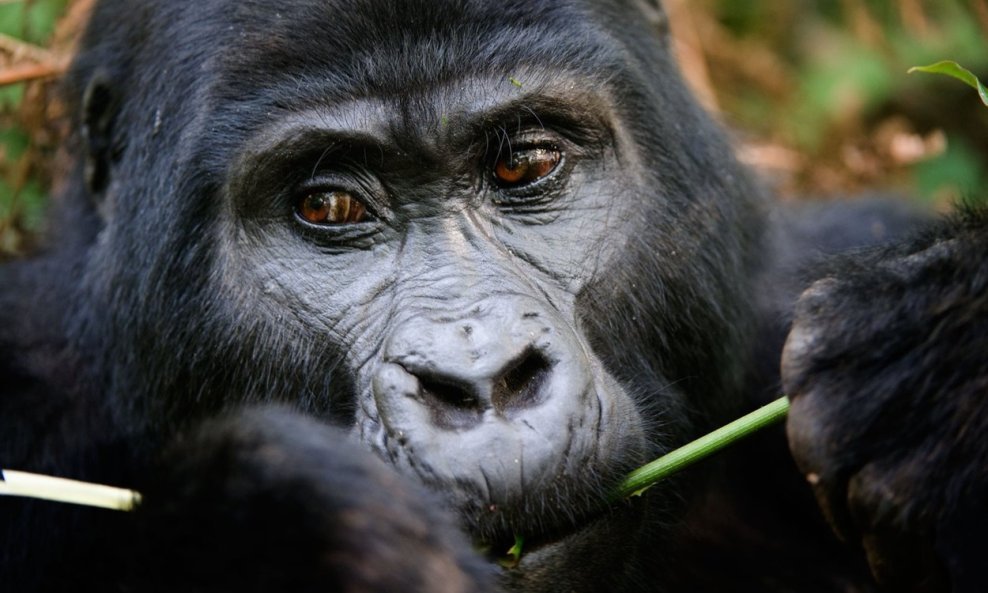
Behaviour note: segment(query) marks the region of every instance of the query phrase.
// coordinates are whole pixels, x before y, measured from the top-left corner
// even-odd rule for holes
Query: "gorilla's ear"
[[[113,151],[112,129],[119,103],[108,76],[102,72],[97,72],[88,83],[83,96],[81,124],[81,133],[85,155],[84,170],[85,184],[93,196],[99,196],[108,185]]]
[[[641,13],[646,20],[660,36],[665,41],[669,32],[669,22],[665,10],[663,9],[661,0],[631,0],[631,4]]]

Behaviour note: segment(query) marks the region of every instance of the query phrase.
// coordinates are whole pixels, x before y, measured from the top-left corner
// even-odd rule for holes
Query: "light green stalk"
[[[617,489],[616,496],[622,498],[639,495],[657,482],[688,466],[765,427],[776,423],[786,417],[789,409],[789,399],[785,396],[740,418],[649,463],[630,473]]]

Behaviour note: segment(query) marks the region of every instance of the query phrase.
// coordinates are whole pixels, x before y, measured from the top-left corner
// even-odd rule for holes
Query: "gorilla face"
[[[635,538],[636,507],[602,515],[607,492],[627,470],[703,428],[691,423],[729,410],[738,380],[757,230],[755,192],[734,166],[727,149],[685,93],[662,40],[656,40],[633,2],[326,2],[252,3],[218,0],[187,7],[182,2],[151,2],[116,36],[98,32],[70,82],[86,88],[85,122],[113,121],[83,128],[90,171],[106,171],[106,183],[89,181],[101,201],[102,228],[84,273],[93,323],[106,328],[108,383],[130,426],[173,427],[229,403],[279,400],[347,424],[378,455],[446,497],[476,541],[504,552],[515,533],[526,535],[528,552],[513,577],[530,586],[592,587],[607,579]],[[123,54],[130,58],[106,65],[103,57]],[[122,10],[110,1],[99,10]]]
[[[533,532],[528,519],[541,507],[567,509],[569,520],[541,512],[539,531],[569,529],[600,503],[580,492],[598,490],[639,458],[643,447],[641,420],[629,396],[606,371],[579,329],[576,298],[603,266],[611,266],[620,241],[633,214],[634,178],[614,180],[603,171],[621,168],[604,97],[578,91],[569,79],[518,66],[522,89],[499,77],[435,82],[419,96],[386,96],[370,100],[345,98],[278,117],[248,136],[233,165],[225,195],[223,251],[240,272],[230,280],[249,287],[243,306],[283,312],[283,322],[311,343],[330,342],[339,359],[308,371],[343,377],[353,388],[355,430],[371,448],[404,472],[445,493],[483,541],[509,542],[513,531]]]

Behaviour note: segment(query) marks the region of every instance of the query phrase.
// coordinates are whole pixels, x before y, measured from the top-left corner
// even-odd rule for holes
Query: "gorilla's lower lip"
[[[519,566],[524,567],[526,563],[540,563],[540,558],[548,554],[553,554],[558,546],[566,547],[571,540],[584,538],[599,530],[600,524],[607,519],[607,513],[594,516],[570,530],[526,538],[524,543],[522,556],[519,561]]]
[[[533,533],[522,530],[518,533],[505,533],[487,543],[478,545],[478,549],[484,549],[488,558],[507,568],[515,568],[524,565],[533,558],[536,564],[541,553],[548,549],[552,549],[589,530],[593,529],[604,517],[608,513],[602,512],[587,517],[579,523],[539,533]],[[523,537],[521,557],[518,561],[512,561],[508,552],[516,543],[516,536]]]
[[[563,528],[537,534],[524,534],[521,557],[510,570],[534,568],[546,564],[550,559],[568,555],[571,550],[606,545],[604,534],[612,530],[615,524],[625,524],[629,517],[638,515],[641,510],[640,506],[634,502],[619,508],[607,508],[586,517],[579,523]],[[498,552],[505,553],[513,543],[513,538],[507,546],[498,546]],[[504,561],[505,556],[499,558]]]

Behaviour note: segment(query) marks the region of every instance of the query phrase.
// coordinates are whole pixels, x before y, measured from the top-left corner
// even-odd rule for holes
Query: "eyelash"
[[[500,137],[496,152],[488,142],[488,155],[480,160],[486,182],[495,193],[495,203],[509,211],[547,207],[554,199],[572,164],[570,142],[561,134],[546,129],[540,124],[509,135],[502,126],[486,135]],[[292,194],[292,209],[295,219],[312,230],[331,231],[335,234],[382,221],[380,200],[374,199],[375,188],[382,183],[364,167],[345,160],[332,165],[336,171],[311,171],[312,176],[298,184]],[[319,158],[323,165],[328,165],[332,159]],[[359,209],[359,215],[350,216],[345,210],[352,214],[354,208]],[[323,209],[318,212],[313,212],[316,205]]]

